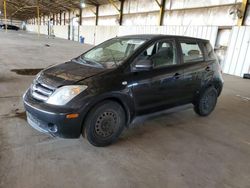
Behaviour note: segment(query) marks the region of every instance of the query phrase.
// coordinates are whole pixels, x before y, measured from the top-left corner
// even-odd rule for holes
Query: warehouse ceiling
[[[109,0],[37,0],[6,0],[7,10],[7,17],[9,18],[13,18],[22,20],[26,20],[30,18],[34,18],[37,14],[37,5],[39,5],[40,14],[43,15],[47,15],[50,13],[58,13],[61,11],[68,11],[74,9],[79,9],[82,2],[83,2],[87,5],[85,6],[101,5],[109,3]],[[3,5],[4,0],[0,0],[0,5],[1,15],[0,17],[3,17],[4,10]],[[115,1],[119,1],[117,0],[112,0]]]

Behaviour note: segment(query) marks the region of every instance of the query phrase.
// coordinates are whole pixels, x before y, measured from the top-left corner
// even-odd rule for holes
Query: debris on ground
[[[244,100],[245,101],[250,101],[250,97],[246,97],[239,95],[235,95],[238,97]]]
[[[18,118],[26,120],[26,112],[21,110],[17,108],[12,110],[11,111],[10,113],[1,115],[1,117],[6,118]]]

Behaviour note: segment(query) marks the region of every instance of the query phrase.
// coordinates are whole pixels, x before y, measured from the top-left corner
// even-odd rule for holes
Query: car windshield
[[[85,64],[102,68],[111,69],[117,67],[122,64],[124,60],[132,54],[137,48],[143,44],[146,40],[142,39],[115,38],[110,40],[109,40],[97,46],[91,50],[75,59],[78,63]]]

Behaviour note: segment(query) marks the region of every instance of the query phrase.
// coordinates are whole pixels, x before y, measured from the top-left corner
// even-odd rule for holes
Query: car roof
[[[189,39],[194,39],[196,40],[209,41],[206,39],[197,38],[185,36],[175,35],[171,35],[155,34],[140,34],[138,35],[129,35],[118,37],[119,38],[124,38],[139,39],[153,40],[158,39],[171,38],[186,39],[186,40]]]

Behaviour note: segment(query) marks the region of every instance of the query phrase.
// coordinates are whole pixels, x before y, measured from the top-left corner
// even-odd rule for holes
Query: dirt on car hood
[[[65,85],[70,85],[83,80],[99,74],[106,72],[106,69],[101,68],[97,68],[92,66],[85,65],[74,62],[67,62],[62,64],[51,67],[42,71],[38,79],[38,81],[51,86],[54,87],[59,87]]]

